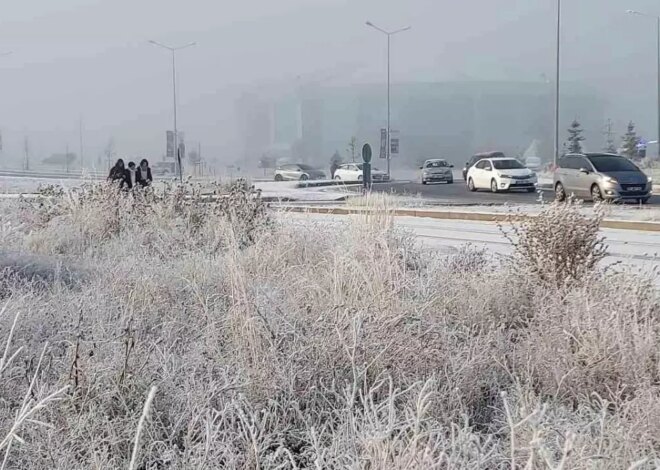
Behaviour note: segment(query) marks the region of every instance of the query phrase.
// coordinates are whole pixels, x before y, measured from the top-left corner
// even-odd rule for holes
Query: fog
[[[243,91],[265,83],[286,87],[312,80],[335,85],[382,84],[385,78],[385,39],[364,23],[367,19],[387,29],[410,25],[413,29],[392,39],[392,79],[394,83],[476,80],[548,81],[554,78],[555,0],[274,0],[247,0],[240,2],[221,0],[24,0],[0,5],[0,52],[13,51],[10,56],[0,57],[0,119],[5,159],[21,158],[24,138],[29,136],[31,152],[41,157],[79,147],[79,122],[82,116],[85,155],[94,162],[112,136],[121,155],[163,155],[165,130],[171,128],[172,112],[170,55],[148,43],[150,39],[174,45],[197,41],[197,46],[178,53],[179,128],[190,142],[200,142],[206,155],[227,162],[240,158],[240,138],[237,130],[235,102]],[[626,121],[636,121],[640,134],[656,139],[656,32],[654,19],[626,15],[627,8],[660,15],[660,4],[655,0],[564,0],[562,80],[581,84],[604,97],[603,119],[613,118],[617,134],[623,134]]]

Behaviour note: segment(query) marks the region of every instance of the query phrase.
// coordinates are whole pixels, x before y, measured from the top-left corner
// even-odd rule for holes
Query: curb
[[[505,222],[514,219],[532,218],[533,216],[470,212],[436,211],[408,209],[395,209],[388,212],[397,217],[412,217],[427,218],[443,220],[454,220],[488,222],[492,223]],[[285,212],[337,215],[353,215],[364,214],[376,211],[363,209],[336,207],[283,206],[277,210]],[[660,222],[628,221],[607,219],[602,221],[601,227],[605,228],[637,231],[660,232]]]

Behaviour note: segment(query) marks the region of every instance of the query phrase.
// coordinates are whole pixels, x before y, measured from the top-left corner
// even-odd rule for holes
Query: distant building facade
[[[391,90],[391,128],[400,132],[400,163],[411,167],[424,158],[443,157],[459,165],[475,152],[496,149],[511,155],[521,155],[535,139],[538,143],[540,156],[550,160],[553,152],[554,120],[554,86],[540,82],[474,82],[411,83],[394,85]],[[244,143],[244,159],[255,162],[269,149],[289,149],[289,158],[325,166],[336,150],[346,157],[348,143],[353,135],[359,143],[370,142],[375,149],[379,149],[380,129],[386,127],[386,89],[380,85],[355,85],[342,87],[303,87],[281,94],[275,93],[255,99],[245,99],[239,107],[238,117]],[[562,123],[568,123],[577,117],[585,130],[587,147],[599,148],[602,139],[601,130],[606,104],[595,92],[575,84],[565,84],[562,94]],[[562,127],[561,138],[563,143],[566,133]]]

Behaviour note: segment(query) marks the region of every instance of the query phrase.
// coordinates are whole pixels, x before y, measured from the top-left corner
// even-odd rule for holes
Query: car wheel
[[[562,184],[563,183],[558,182],[555,187],[555,200],[559,202],[562,202],[566,200],[566,195],[565,190]]]
[[[643,198],[639,199],[640,204],[648,204],[650,199],[649,197],[645,197],[647,198]]]
[[[453,178],[452,180],[448,180],[447,183],[448,184],[453,184]]]
[[[426,185],[427,183],[427,181],[423,179],[421,181],[422,185]]]
[[[300,180],[303,181],[307,181],[309,178],[310,177],[306,174],[302,174],[304,175],[301,175]]]
[[[339,176],[335,176],[335,181],[341,181],[341,177]]]
[[[594,184],[591,189],[591,194],[593,202],[599,202],[603,201],[603,199],[601,191],[598,185]]]
[[[493,180],[492,178],[490,187],[492,193],[497,193],[498,191],[498,187],[497,182],[494,178]]]
[[[283,181],[283,179],[282,175],[278,174],[276,175],[275,176],[275,181],[279,182]]]
[[[527,192],[530,193],[534,193],[536,190],[536,188],[527,188]]]
[[[363,176],[361,175],[358,176],[358,181],[362,182],[361,181],[363,180]]]
[[[469,178],[468,181],[468,187],[469,191],[474,192],[478,189],[475,186],[472,178]]]

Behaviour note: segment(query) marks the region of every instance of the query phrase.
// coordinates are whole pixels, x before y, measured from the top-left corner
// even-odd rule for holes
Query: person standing
[[[151,185],[153,179],[150,167],[147,159],[141,160],[140,165],[136,173],[136,181],[141,187],[145,187]]]

